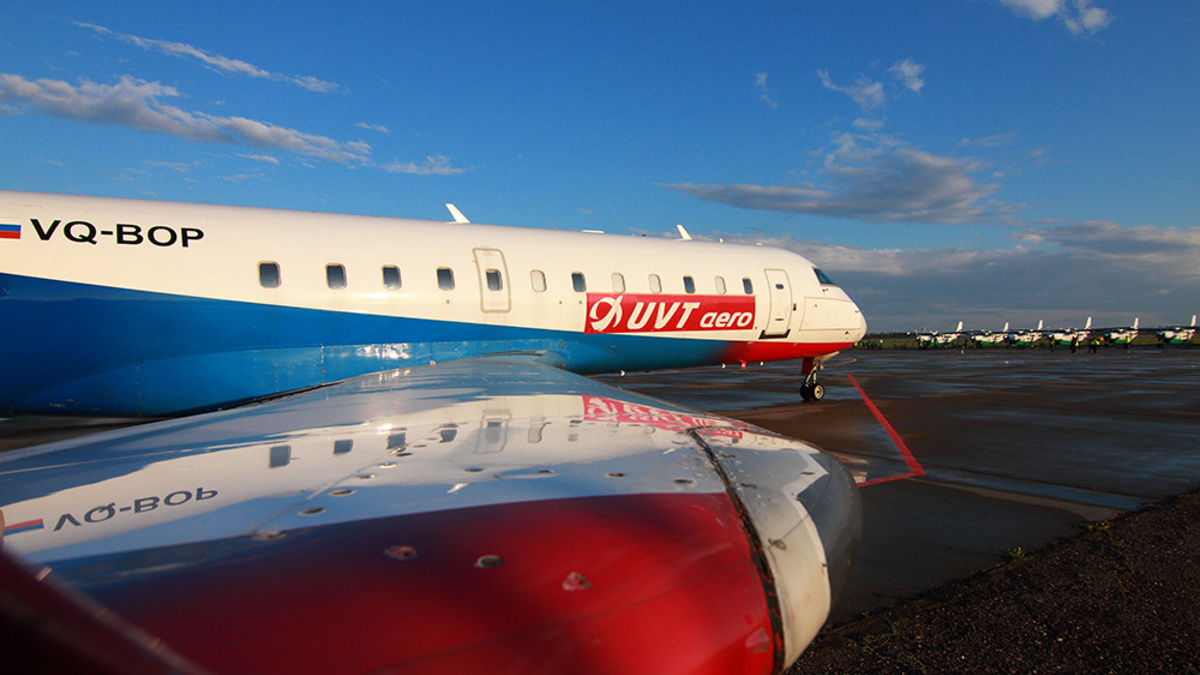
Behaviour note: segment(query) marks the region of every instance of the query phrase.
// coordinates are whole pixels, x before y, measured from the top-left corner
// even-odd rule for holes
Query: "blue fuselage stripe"
[[[308,309],[165,294],[0,274],[0,316],[6,329],[0,332],[0,352],[7,362],[0,372],[0,414],[65,412],[104,415],[164,415],[206,409],[339,380],[369,372],[492,353],[523,351],[552,351],[562,355],[569,370],[584,373],[697,365],[718,362],[728,342],[558,331]]]

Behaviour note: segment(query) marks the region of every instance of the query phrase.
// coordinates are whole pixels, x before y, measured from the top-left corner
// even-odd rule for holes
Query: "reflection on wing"
[[[519,672],[708,671],[767,672],[790,664],[819,629],[857,541],[859,513],[855,487],[836,462],[814,448],[734,421],[709,417],[531,362],[482,359],[373,374],[260,405],[139,427],[10,453],[0,463],[0,504],[6,528],[3,549],[54,572],[203,667],[216,671],[359,672],[389,667],[398,672],[477,668]]]

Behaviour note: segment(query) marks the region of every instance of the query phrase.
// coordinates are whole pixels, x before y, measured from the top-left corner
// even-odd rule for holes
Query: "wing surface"
[[[0,511],[5,525],[4,552],[75,587],[199,666],[215,672],[453,672],[471,669],[506,672],[772,672],[788,666],[821,627],[857,542],[860,515],[855,487],[836,461],[808,444],[611,387],[526,358],[483,358],[383,372],[241,408],[124,429],[0,455]]]

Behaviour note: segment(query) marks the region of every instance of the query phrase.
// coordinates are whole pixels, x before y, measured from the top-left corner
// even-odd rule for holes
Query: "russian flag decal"
[[[9,535],[30,531],[44,529],[44,524],[42,519],[33,520],[6,526],[4,528],[4,534]]]
[[[0,239],[20,239],[21,233],[21,225],[17,224],[0,224]]]

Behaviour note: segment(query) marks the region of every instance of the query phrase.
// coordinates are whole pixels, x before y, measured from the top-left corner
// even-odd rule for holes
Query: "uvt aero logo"
[[[587,319],[585,333],[687,332],[696,331],[743,330],[753,328],[755,321],[755,300],[753,296],[633,294],[599,294],[589,293],[587,297]]]

